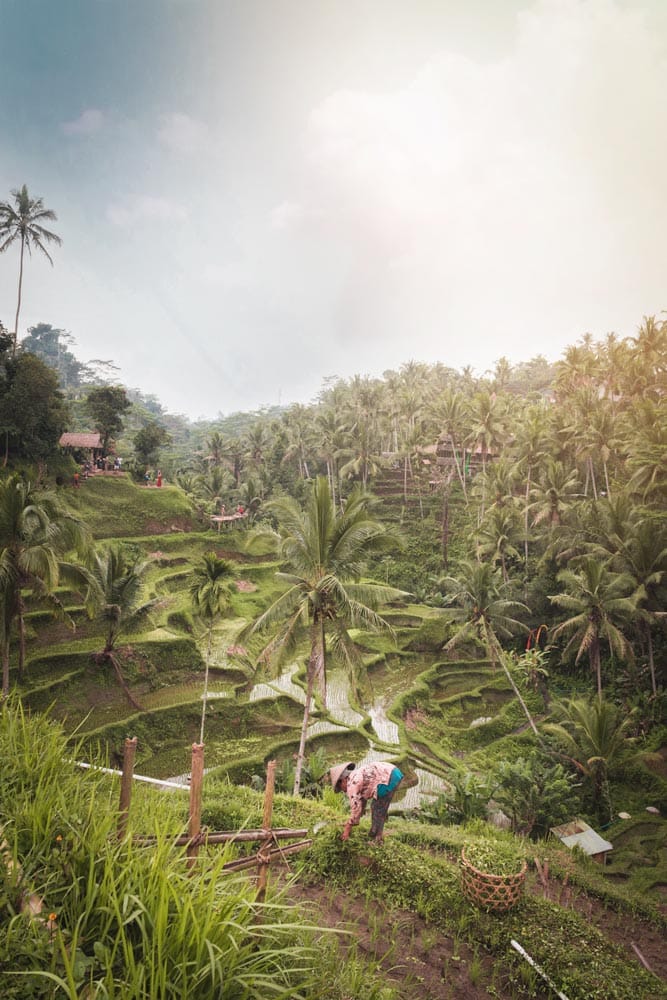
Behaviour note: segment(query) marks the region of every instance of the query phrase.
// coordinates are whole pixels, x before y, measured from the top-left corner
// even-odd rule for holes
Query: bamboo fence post
[[[124,739],[123,764],[121,781],[118,824],[117,829],[117,834],[120,840],[124,836],[126,831],[131,799],[133,774],[137,743],[137,737]]]
[[[270,833],[272,817],[276,761],[268,761],[262,825],[268,836],[261,842],[258,854],[258,868],[257,897],[258,901],[263,902],[265,897],[270,861],[270,851],[272,840]]]
[[[187,868],[192,870],[198,857],[199,845],[199,836],[201,828],[201,814],[204,750],[204,744],[192,743],[192,753],[190,787],[189,822],[188,830],[190,842],[187,848]]]

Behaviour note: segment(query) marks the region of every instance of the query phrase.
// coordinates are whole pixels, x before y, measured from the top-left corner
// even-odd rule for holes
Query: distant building
[[[83,461],[88,460],[92,466],[99,457],[102,457],[103,453],[100,434],[96,432],[86,432],[82,433],[72,432],[64,432],[59,439],[59,446],[65,450],[70,451],[78,461]]]
[[[598,862],[604,864],[608,853],[613,849],[613,845],[604,839],[585,822],[579,818],[557,827],[551,828],[550,832],[569,848],[577,847]]]

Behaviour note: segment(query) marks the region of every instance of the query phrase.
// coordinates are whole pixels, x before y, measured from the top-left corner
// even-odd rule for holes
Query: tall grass
[[[5,762],[0,781],[0,813],[5,854],[0,864],[0,996],[4,998],[108,998],[112,1000],[184,1000],[270,1000],[344,996],[343,986],[331,993],[334,954],[322,949],[319,930],[303,926],[279,900],[259,905],[250,879],[222,872],[232,849],[203,851],[194,873],[188,874],[182,852],[173,846],[173,800],[156,797],[152,828],[139,831],[158,834],[151,847],[138,846],[129,833],[122,841],[116,837],[116,783],[96,772],[79,773],[66,758],[72,754],[59,727],[44,717],[27,715],[16,702],[8,702],[0,711],[0,758]],[[20,907],[31,894],[41,898],[43,909],[39,917],[28,917]],[[321,960],[329,953],[329,967]]]

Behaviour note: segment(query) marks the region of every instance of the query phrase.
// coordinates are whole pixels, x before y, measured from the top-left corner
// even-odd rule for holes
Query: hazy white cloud
[[[105,123],[105,114],[101,110],[94,108],[85,109],[76,119],[62,123],[62,131],[67,135],[91,135],[100,131]]]
[[[108,218],[113,224],[123,228],[131,228],[137,223],[148,220],[160,223],[169,222],[183,222],[187,217],[187,211],[182,205],[164,198],[145,195],[139,196],[130,196],[109,205],[106,213]]]
[[[211,138],[208,127],[202,122],[183,113],[173,112],[161,116],[157,133],[159,141],[168,148],[173,151],[184,154],[194,154],[200,152],[210,146]]]
[[[487,352],[493,338],[524,353],[532,317],[560,328],[564,340],[572,336],[571,317],[578,315],[582,333],[603,289],[612,305],[620,278],[634,273],[637,321],[657,290],[645,278],[645,254],[659,254],[667,221],[667,194],[663,177],[662,137],[655,124],[667,120],[667,61],[641,13],[608,0],[541,0],[518,18],[514,47],[501,58],[484,63],[446,52],[430,60],[404,89],[389,93],[336,92],[312,112],[305,138],[312,206],[321,208],[315,225],[337,241],[352,264],[339,301],[339,326],[347,339],[358,333],[372,339],[412,332],[411,348],[436,350],[446,328],[466,322],[476,331],[475,350]],[[473,344],[459,340],[459,350],[472,352]],[[627,313],[628,295],[622,291],[623,308]]]

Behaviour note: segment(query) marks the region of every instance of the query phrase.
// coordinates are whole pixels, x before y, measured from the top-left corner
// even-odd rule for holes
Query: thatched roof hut
[[[88,432],[82,433],[66,432],[61,435],[59,442],[60,447],[76,449],[101,449],[101,441],[100,434],[96,432]]]

